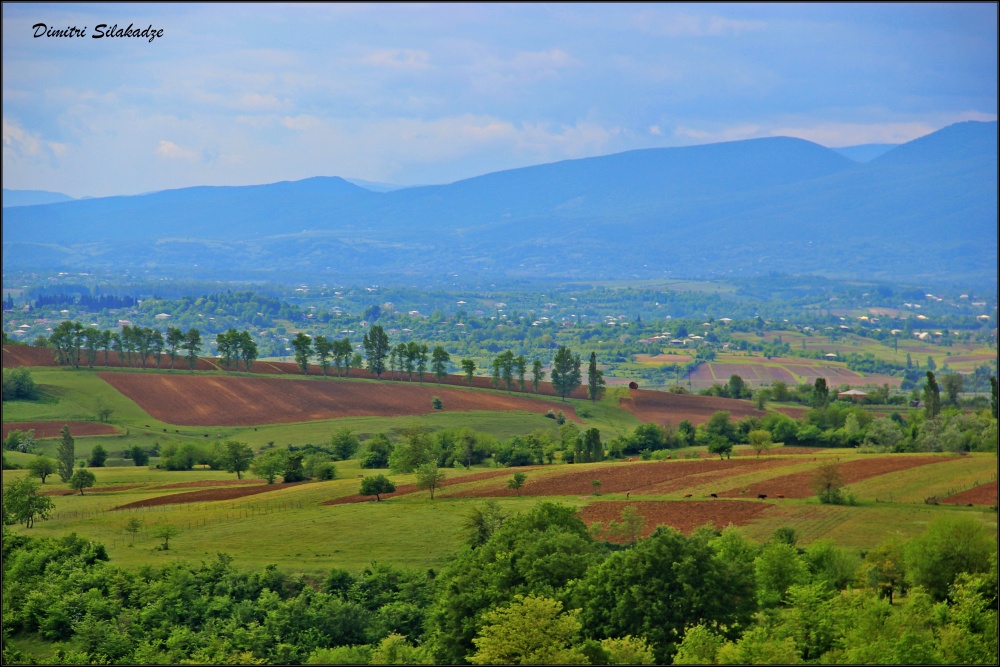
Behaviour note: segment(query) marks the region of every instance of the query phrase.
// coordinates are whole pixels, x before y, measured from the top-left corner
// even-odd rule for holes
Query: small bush
[[[433,409],[438,410],[443,410],[443,403],[439,396],[432,396],[432,403]]]

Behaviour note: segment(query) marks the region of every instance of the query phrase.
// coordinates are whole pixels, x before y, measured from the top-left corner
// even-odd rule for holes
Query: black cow
[[[758,499],[764,500],[768,496],[765,494],[758,494]]]
[[[718,499],[718,495],[715,493],[713,493],[709,495],[711,496],[709,497]]]

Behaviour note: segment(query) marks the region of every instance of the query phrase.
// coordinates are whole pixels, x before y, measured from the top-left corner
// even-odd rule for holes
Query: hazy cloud
[[[197,160],[198,156],[196,152],[185,149],[170,141],[165,140],[161,140],[156,150],[158,155],[172,159],[193,160]]]

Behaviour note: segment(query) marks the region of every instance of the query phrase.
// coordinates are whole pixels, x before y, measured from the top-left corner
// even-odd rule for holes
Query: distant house
[[[854,389],[838,393],[838,399],[849,399],[858,401],[866,397],[867,397],[867,393],[860,390]]]
[[[162,313],[155,315],[155,319],[158,320],[164,320],[170,318],[170,315],[166,313]]]

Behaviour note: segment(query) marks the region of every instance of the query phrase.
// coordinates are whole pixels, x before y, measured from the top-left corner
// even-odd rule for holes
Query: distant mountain
[[[885,153],[899,145],[899,144],[872,143],[831,149],[838,153],[856,162],[867,162]]]
[[[413,186],[409,186],[380,182],[373,182],[360,179],[349,178],[343,179],[350,183],[371,191],[378,192],[388,192]]]
[[[774,271],[862,277],[997,280],[997,123],[963,123],[895,148],[863,164],[809,141],[778,137],[681,148],[649,149],[498,172],[449,184],[375,192],[333,176],[248,187],[203,187],[9,209],[3,217],[3,259],[5,268],[134,268],[216,277],[251,274],[266,277],[417,275],[465,275],[586,279],[750,274]]]
[[[27,206],[62,202],[75,200],[74,198],[61,193],[38,190],[11,190],[4,188],[2,190],[2,207]]]

